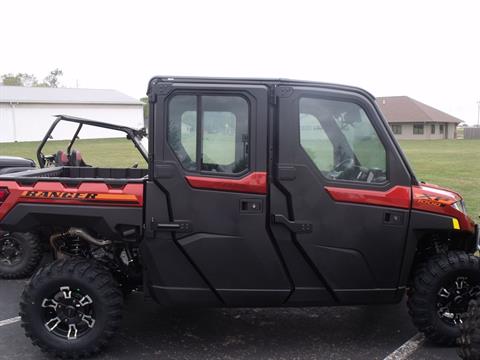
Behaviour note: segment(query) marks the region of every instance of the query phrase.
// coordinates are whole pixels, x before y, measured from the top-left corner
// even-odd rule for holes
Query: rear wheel
[[[462,316],[467,310],[469,301],[480,292],[480,259],[464,252],[457,251],[435,256],[421,266],[415,276],[408,302],[410,314],[416,327],[430,340],[438,344],[447,345],[454,345],[460,334],[459,326],[463,321]]]
[[[29,277],[38,266],[42,258],[43,253],[41,244],[39,238],[35,235],[31,233],[0,233],[0,278],[9,279],[15,279]]]
[[[31,338],[33,344],[38,346],[44,351],[61,358],[76,358],[92,356],[102,350],[114,334],[120,323],[123,300],[122,292],[108,270],[94,261],[82,259],[56,260],[38,271],[27,285],[23,293],[20,304],[22,323],[27,336]]]

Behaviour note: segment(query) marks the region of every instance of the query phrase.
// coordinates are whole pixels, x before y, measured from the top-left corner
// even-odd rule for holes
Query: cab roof
[[[338,90],[349,91],[359,93],[375,101],[375,97],[367,91],[359,87],[314,81],[288,79],[282,78],[247,78],[213,77],[196,77],[174,76],[154,76],[149,82],[147,93],[149,95],[153,86],[160,83],[197,83],[220,84],[235,84],[275,86],[307,86]]]

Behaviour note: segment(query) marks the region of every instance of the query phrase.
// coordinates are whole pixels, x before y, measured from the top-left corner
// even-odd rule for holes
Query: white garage
[[[0,86],[0,142],[6,142],[37,141],[42,139],[45,133],[54,120],[54,115],[63,114],[138,128],[144,127],[143,112],[143,104],[139,101],[115,90],[64,88],[33,88],[9,86]],[[111,132],[100,133],[94,128],[89,129],[85,128],[82,132],[82,138],[98,138],[116,136],[116,134]],[[62,140],[69,139],[72,135],[72,130],[65,127],[55,131],[55,140]]]

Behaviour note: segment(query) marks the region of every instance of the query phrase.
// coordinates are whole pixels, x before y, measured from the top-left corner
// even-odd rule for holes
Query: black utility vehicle
[[[43,252],[40,242],[36,234],[28,233],[11,233],[0,230],[0,278],[13,279],[26,277],[30,276],[41,261]],[[22,171],[34,169],[36,165],[33,160],[18,157],[6,156],[0,156],[0,175],[9,174]]]
[[[416,326],[436,343],[452,344],[460,333],[457,326],[470,298],[478,292],[480,283],[480,261],[473,253],[477,247],[478,230],[466,213],[464,201],[457,193],[417,181],[371,94],[355,87],[287,80],[186,78],[154,77],[148,87],[150,107],[148,153],[140,146],[140,134],[130,129],[125,131],[148,161],[148,169],[117,169],[88,167],[82,164],[53,167],[0,177],[0,226],[8,231],[34,231],[38,226],[50,227],[49,241],[59,259],[38,271],[26,287],[21,300],[21,318],[28,337],[42,349],[62,357],[89,356],[100,350],[111,339],[120,323],[123,295],[136,288],[165,306],[314,306],[399,303],[408,289],[410,313]]]

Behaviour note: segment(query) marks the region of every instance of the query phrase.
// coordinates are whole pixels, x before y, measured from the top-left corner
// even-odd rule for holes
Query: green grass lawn
[[[75,142],[74,148],[80,151],[85,162],[99,167],[132,167],[132,165],[138,163],[140,168],[147,168],[146,162],[130,140],[123,138],[115,138],[113,139],[92,139],[84,140],[80,139]],[[20,142],[18,143],[0,143],[0,155],[7,155],[24,157],[33,159],[37,162],[36,152],[39,142]],[[44,154],[53,154],[61,149],[66,151],[69,141],[48,141],[44,150]]]
[[[480,173],[480,140],[438,140],[430,141],[412,140],[410,141],[401,141],[400,143],[410,162],[419,180],[425,181],[456,190],[465,197],[469,214],[476,220],[480,214],[480,192],[476,186],[478,182],[477,177]],[[145,163],[138,152],[128,140],[122,139],[95,139],[93,140],[79,140],[75,147],[81,151],[86,162],[97,166],[112,167],[129,167],[136,163],[141,167],[146,167]],[[24,143],[12,143],[6,144],[0,143],[0,155],[13,155],[36,159],[35,153],[38,142],[26,142]],[[46,153],[52,153],[61,148],[66,148],[66,142],[60,141],[50,141]]]
[[[480,176],[480,140],[434,140],[430,141],[412,140],[405,140],[400,143],[418,179],[427,182],[450,188],[460,193],[465,199],[468,212],[476,221],[480,213],[480,192],[477,188],[478,182],[478,176]]]

